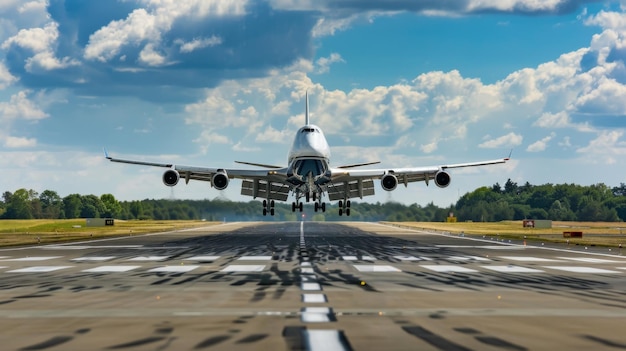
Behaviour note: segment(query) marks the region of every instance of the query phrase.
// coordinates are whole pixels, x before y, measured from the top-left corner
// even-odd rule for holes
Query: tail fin
[[[309,125],[309,106],[308,93],[308,89],[305,94],[306,105],[305,110],[305,125]]]

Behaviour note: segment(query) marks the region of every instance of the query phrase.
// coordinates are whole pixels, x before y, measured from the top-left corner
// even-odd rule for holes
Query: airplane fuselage
[[[308,124],[299,129],[294,139],[294,141],[288,155],[288,162],[287,181],[296,186],[295,191],[296,197],[303,196],[310,196],[317,197],[313,194],[321,194],[323,191],[320,186],[330,181],[329,161],[330,157],[330,148],[323,133],[320,128],[314,125]]]

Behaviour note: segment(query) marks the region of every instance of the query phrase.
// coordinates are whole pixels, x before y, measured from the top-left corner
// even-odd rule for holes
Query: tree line
[[[448,216],[455,216],[458,221],[492,221],[534,219],[546,219],[572,221],[626,221],[626,184],[622,183],[617,187],[609,187],[603,184],[587,186],[568,184],[519,185],[509,179],[503,186],[497,183],[490,187],[482,187],[463,195],[456,203],[444,208],[435,205],[431,202],[425,206],[416,204],[406,205],[392,202],[384,203],[352,203],[350,217],[339,216],[335,206],[328,206],[326,213],[314,212],[312,206],[305,206],[305,212],[292,212],[290,204],[276,203],[275,216],[262,216],[260,201],[236,202],[218,199],[210,200],[190,200],[150,199],[130,201],[118,201],[112,194],[94,195],[71,194],[62,198],[56,191],[46,190],[40,193],[33,190],[19,189],[12,193],[8,191],[4,192],[0,204],[0,219],[62,219],[85,218],[113,218],[127,220],[187,220],[234,221],[262,220],[277,221],[311,220],[326,221],[340,220],[369,221],[445,221]]]

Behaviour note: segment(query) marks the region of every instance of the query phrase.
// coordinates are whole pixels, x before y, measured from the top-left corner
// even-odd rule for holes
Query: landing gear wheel
[[[340,200],[338,203],[338,206],[341,208],[343,208],[343,201]]]
[[[273,216],[275,215],[275,210],[276,209],[272,208],[270,210],[270,215]]]
[[[267,210],[265,207],[263,210],[263,216],[266,216],[267,214]]]
[[[301,203],[303,202],[299,203],[299,211],[302,212],[303,212],[303,203]]]
[[[275,207],[275,202],[276,201],[272,200],[270,202],[270,207],[273,208]]]
[[[306,195],[306,201],[307,203],[310,202],[310,195],[308,192]]]
[[[346,216],[350,216],[350,208],[347,208],[346,211]]]
[[[296,210],[296,203],[294,202],[292,202],[292,212],[295,212]]]
[[[346,207],[349,208],[351,207],[351,201],[350,200],[346,200]]]
[[[326,207],[325,202],[322,202],[321,205],[322,212],[325,212],[326,211]]]
[[[263,207],[266,208],[267,208],[267,200],[263,200]]]
[[[316,202],[314,205],[314,211],[317,212],[318,212],[319,206],[320,205]]]
[[[342,216],[343,214],[343,210],[341,207],[339,210],[339,216]]]

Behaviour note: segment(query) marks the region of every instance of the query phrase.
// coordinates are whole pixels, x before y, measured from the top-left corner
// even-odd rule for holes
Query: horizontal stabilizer
[[[281,166],[270,165],[264,164],[255,163],[240,161],[235,161],[235,163],[243,164],[248,165],[260,167],[264,168],[277,169],[284,168]]]
[[[337,167],[340,169],[345,169],[359,167],[371,165],[378,164],[380,163],[380,161],[377,161],[373,162],[365,163],[348,165]]]

